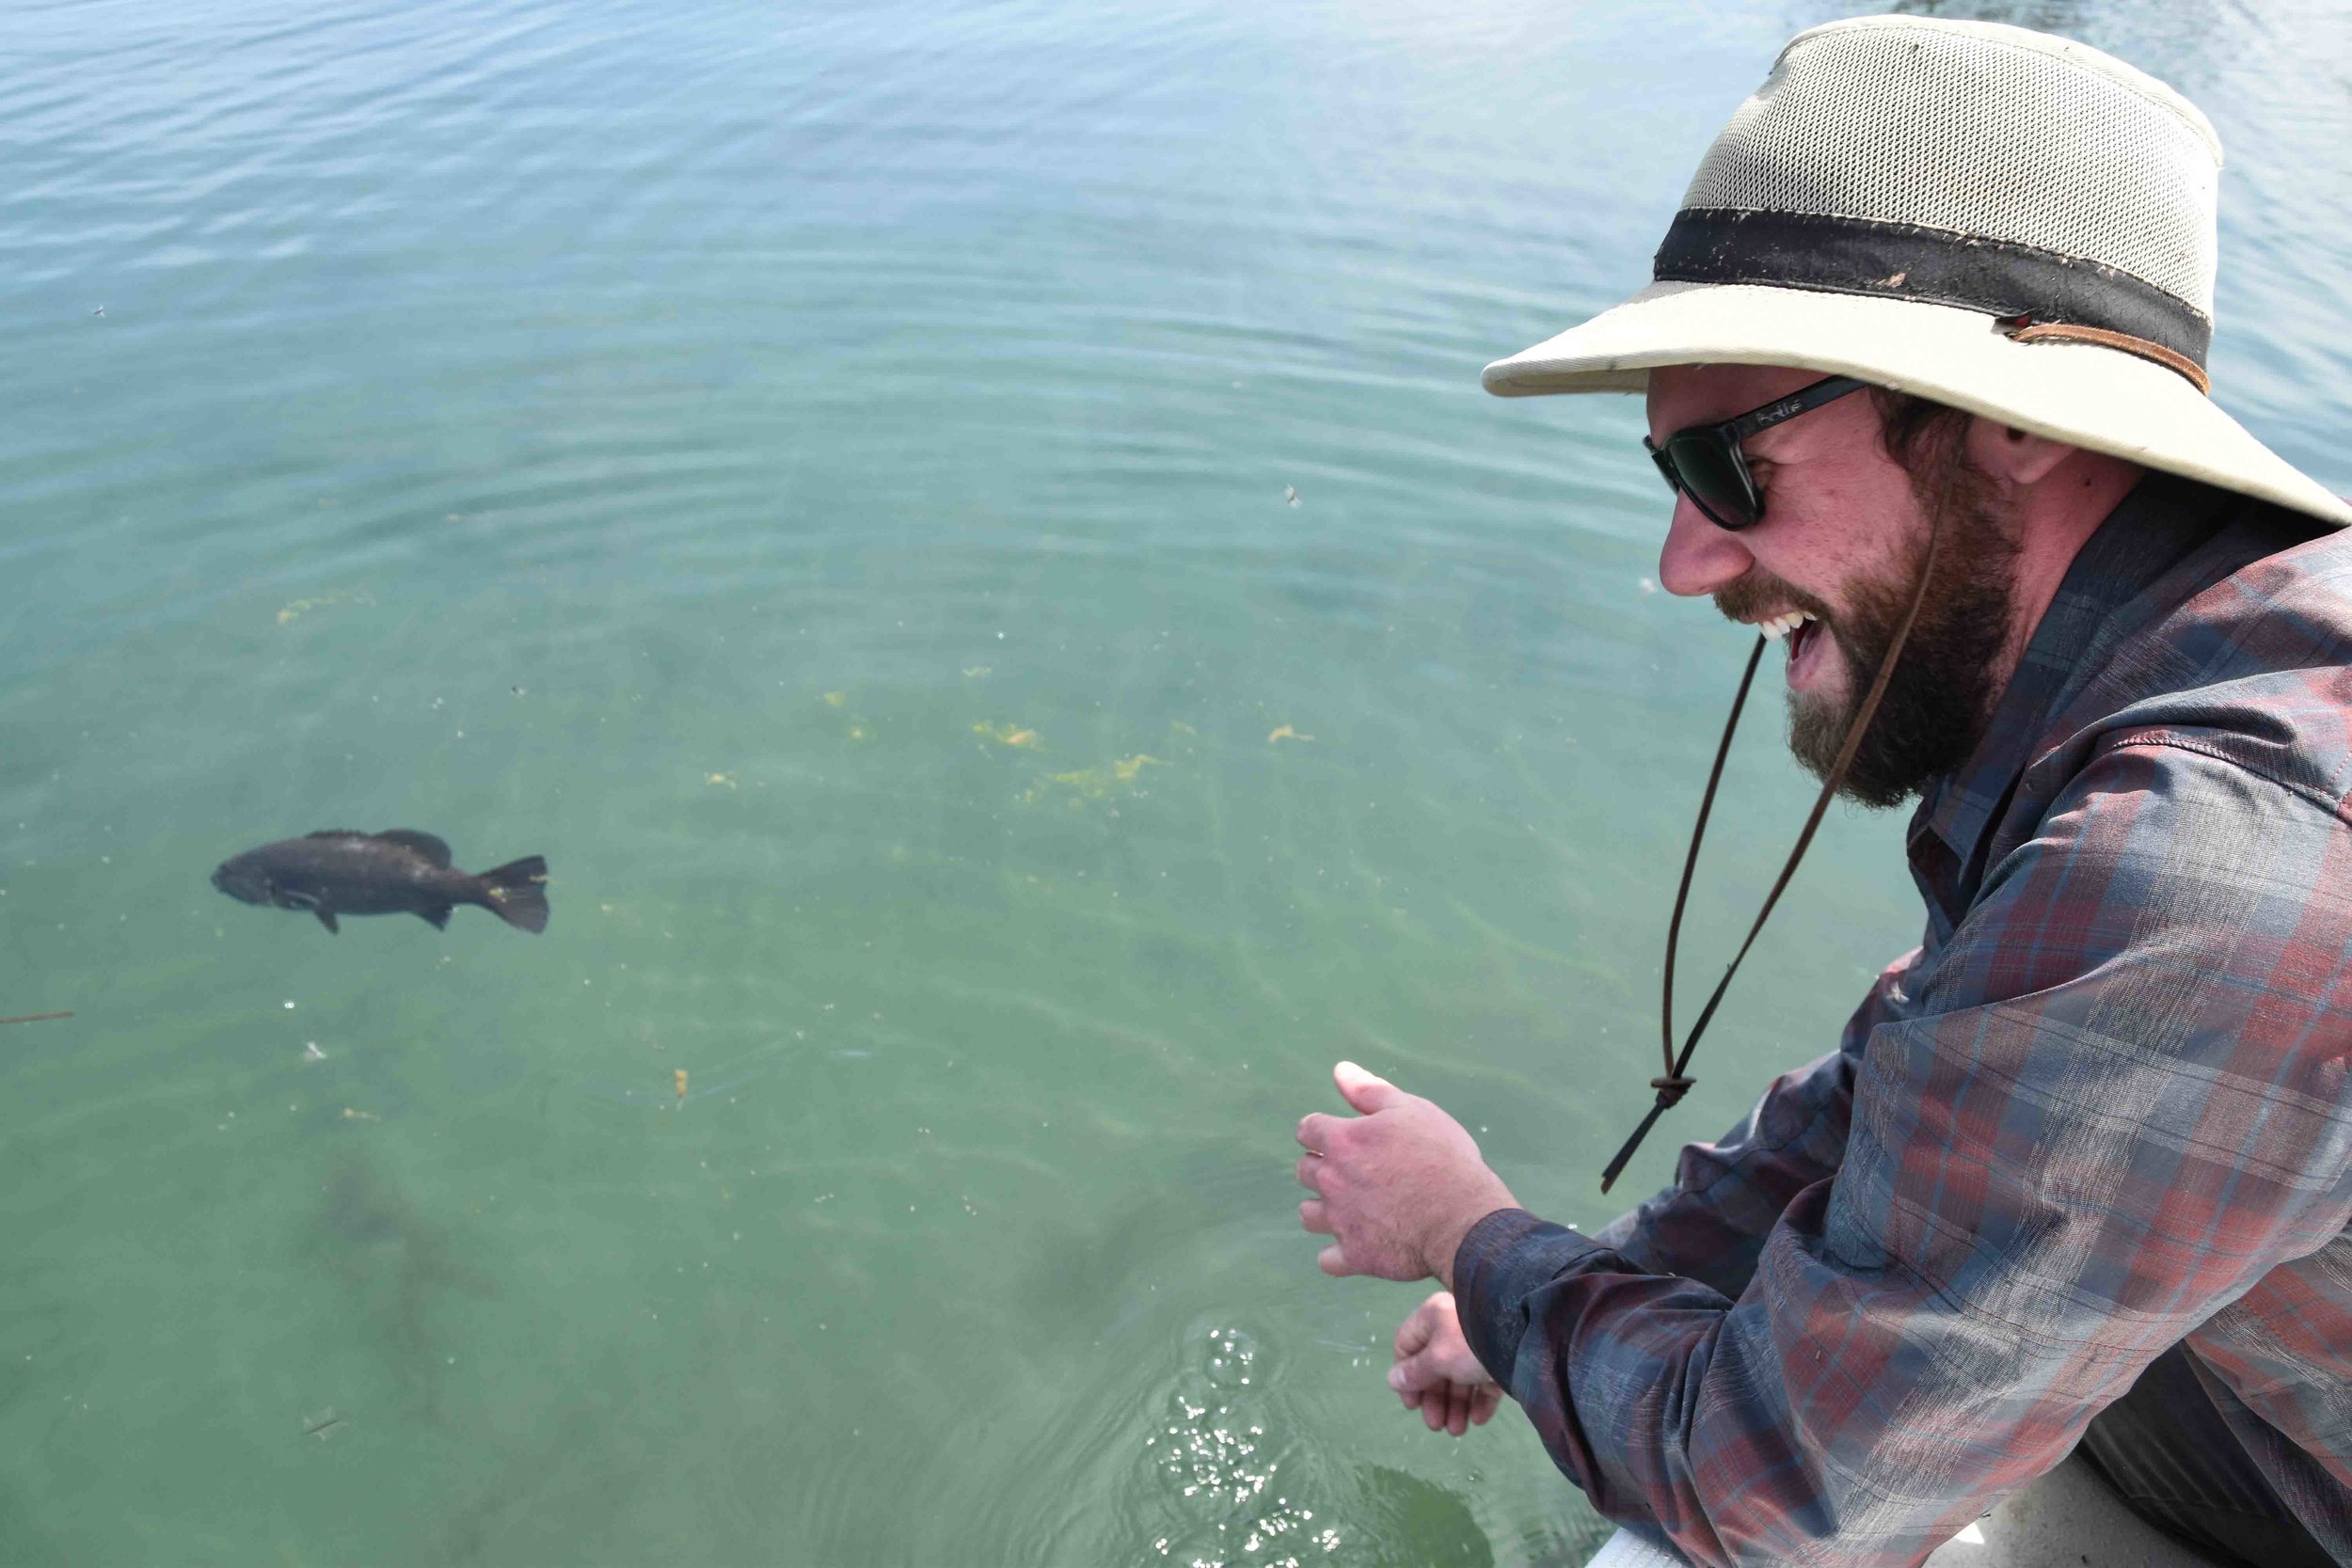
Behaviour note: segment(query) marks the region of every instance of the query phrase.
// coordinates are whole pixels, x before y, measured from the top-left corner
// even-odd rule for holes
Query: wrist
[[[1449,1292],[1455,1289],[1454,1261],[1462,1241],[1484,1219],[1496,1212],[1519,1207],[1510,1192],[1498,1181],[1491,1191],[1464,1205],[1452,1221],[1433,1236],[1423,1259],[1430,1272]]]

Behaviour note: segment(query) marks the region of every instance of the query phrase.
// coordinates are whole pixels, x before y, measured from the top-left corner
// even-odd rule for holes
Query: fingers
[[[1454,1308],[1454,1299],[1451,1292],[1441,1291],[1432,1294],[1402,1323],[1393,1341],[1394,1357],[1401,1362],[1422,1351],[1430,1341]]]
[[[1408,1315],[1396,1333],[1393,1343],[1394,1357],[1401,1367],[1427,1345],[1436,1328],[1437,1320],[1427,1302]]]
[[[1318,1265],[1325,1274],[1335,1277],[1346,1277],[1354,1275],[1359,1272],[1349,1265],[1342,1246],[1336,1243],[1323,1249],[1317,1258]]]
[[[1295,1140],[1311,1154],[1318,1154],[1327,1150],[1330,1144],[1332,1133],[1340,1124],[1339,1118],[1321,1113],[1312,1113],[1300,1119],[1295,1132]]]
[[[1311,1153],[1300,1157],[1295,1165],[1296,1180],[1299,1185],[1320,1196],[1324,1193],[1320,1181],[1320,1168],[1324,1163],[1318,1156]]]
[[[1362,1114],[1370,1115],[1406,1097],[1393,1085],[1352,1062],[1343,1061],[1335,1065],[1333,1075],[1335,1085],[1351,1107]]]
[[[1470,1406],[1472,1390],[1460,1385],[1448,1385],[1441,1428],[1456,1437],[1464,1435],[1468,1430]]]
[[[1426,1303],[1406,1319],[1398,1331],[1394,1342],[1395,1361],[1388,1374],[1390,1386],[1400,1392],[1442,1387],[1449,1380],[1430,1351],[1431,1341],[1443,1322],[1442,1315]]]
[[[1464,1436],[1471,1426],[1485,1425],[1500,1407],[1501,1390],[1493,1385],[1472,1386],[1442,1382],[1429,1388],[1406,1391],[1399,1396],[1407,1409],[1419,1409],[1426,1428],[1433,1433],[1444,1431],[1456,1437]]]
[[[1449,1424],[1453,1398],[1456,1386],[1440,1383],[1430,1387],[1410,1389],[1401,1392],[1399,1397],[1406,1408],[1420,1411],[1426,1428],[1434,1433]]]
[[[1319,1199],[1311,1199],[1300,1202],[1299,1209],[1302,1228],[1310,1232],[1327,1235],[1336,1235],[1333,1222],[1328,1218],[1324,1202]]]

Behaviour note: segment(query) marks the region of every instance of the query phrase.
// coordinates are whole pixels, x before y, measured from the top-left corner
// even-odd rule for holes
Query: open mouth
[[[1820,623],[1811,613],[1800,610],[1790,610],[1756,623],[1757,628],[1767,638],[1787,642],[1788,654],[1788,678],[1789,686],[1800,688],[1809,683],[1817,662]]]

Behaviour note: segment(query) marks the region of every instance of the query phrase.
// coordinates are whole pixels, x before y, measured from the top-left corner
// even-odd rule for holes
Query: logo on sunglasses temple
[[[1740,443],[1747,437],[1862,388],[1867,383],[1842,375],[1831,375],[1733,419],[1690,426],[1672,434],[1661,445],[1645,436],[1644,444],[1671,486],[1691,499],[1704,515],[1720,527],[1736,531],[1762,520],[1762,499],[1748,469]],[[1710,461],[1715,472],[1704,471]]]

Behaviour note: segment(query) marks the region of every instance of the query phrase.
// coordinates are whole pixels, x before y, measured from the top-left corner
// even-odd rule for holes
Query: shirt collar
[[[1957,867],[1967,867],[2059,706],[2129,634],[2173,606],[2152,595],[2171,568],[2245,503],[2242,498],[2173,475],[2152,471],[2125,497],[2078,551],[2028,642],[1978,750],[1961,768],[1931,784],[1912,823],[1909,839],[1916,850],[1924,833],[1941,840]]]

